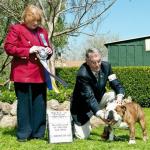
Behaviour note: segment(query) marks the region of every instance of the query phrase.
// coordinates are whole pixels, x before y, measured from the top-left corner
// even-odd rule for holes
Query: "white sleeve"
[[[117,94],[117,100],[122,100],[124,96],[123,94]]]
[[[108,76],[108,80],[111,81],[115,80],[116,78],[117,80],[116,74],[112,74]]]

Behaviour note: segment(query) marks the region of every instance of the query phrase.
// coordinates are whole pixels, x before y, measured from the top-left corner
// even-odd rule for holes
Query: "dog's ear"
[[[122,105],[121,108],[123,112],[124,114],[126,110],[126,106]]]

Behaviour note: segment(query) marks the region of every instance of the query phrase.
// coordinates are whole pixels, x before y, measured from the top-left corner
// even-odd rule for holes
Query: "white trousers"
[[[90,135],[91,129],[91,125],[89,120],[88,122],[81,126],[79,126],[76,124],[74,124],[74,133],[77,138],[82,139],[87,139]],[[104,109],[106,106],[108,102],[110,102],[115,99],[115,94],[112,90],[111,92],[108,92],[104,94],[101,100],[100,105],[100,109]]]
[[[82,139],[87,139],[89,137],[91,130],[91,125],[89,120],[88,123],[87,121],[84,125],[80,126],[76,125],[78,124],[74,124],[74,133],[77,138]]]

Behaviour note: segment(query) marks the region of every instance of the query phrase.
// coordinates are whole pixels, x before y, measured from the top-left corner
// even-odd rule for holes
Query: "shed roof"
[[[138,40],[150,38],[150,35],[141,37],[126,39],[127,40],[120,40],[106,43],[104,44],[107,48],[108,45],[117,44],[124,42],[129,42],[134,40]]]

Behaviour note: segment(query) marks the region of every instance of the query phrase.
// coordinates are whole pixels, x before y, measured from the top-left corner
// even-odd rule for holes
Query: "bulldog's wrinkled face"
[[[106,108],[105,119],[107,120],[107,124],[112,125],[116,124],[116,123],[121,121],[122,119],[122,118],[116,111],[116,107],[119,106],[115,103],[117,102],[110,102],[112,103],[108,103]]]

